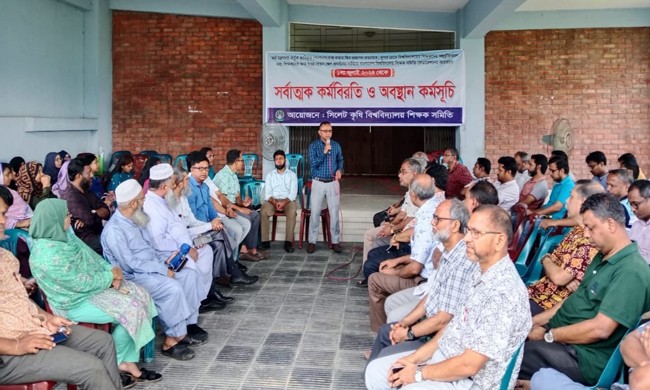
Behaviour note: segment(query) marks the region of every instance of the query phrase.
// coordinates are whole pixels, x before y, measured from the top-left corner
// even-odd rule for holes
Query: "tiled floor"
[[[195,348],[197,356],[189,362],[179,362],[162,356],[159,352],[162,336],[158,327],[156,362],[146,366],[164,374],[164,381],[146,386],[139,384],[136,389],[365,389],[362,374],[365,361],[362,356],[363,351],[371,347],[374,336],[369,330],[367,289],[361,289],[354,286],[355,281],[343,282],[329,280],[324,277],[326,273],[350,260],[352,244],[344,245],[343,253],[335,254],[320,242],[314,254],[308,256],[304,249],[286,255],[280,242],[275,244],[267,260],[257,263],[245,263],[250,267],[249,275],[260,275],[260,282],[253,286],[221,290],[225,294],[234,296],[237,301],[224,310],[200,316],[200,324],[209,334],[209,343]],[[352,266],[337,272],[334,276],[345,277],[356,272],[361,262],[360,253]]]

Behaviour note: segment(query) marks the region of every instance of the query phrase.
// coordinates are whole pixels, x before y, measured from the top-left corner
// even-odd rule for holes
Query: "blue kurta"
[[[198,311],[203,294],[198,272],[194,269],[185,268],[175,274],[175,279],[167,276],[167,267],[164,263],[169,256],[165,253],[156,251],[151,245],[144,229],[140,229],[135,223],[121,214],[118,209],[105,226],[101,236],[101,240],[105,258],[113,265],[121,267],[125,279],[136,283],[147,289],[151,295],[157,308],[159,319],[164,326],[166,335],[172,337],[177,337],[187,334],[186,325],[196,323],[198,319]]]

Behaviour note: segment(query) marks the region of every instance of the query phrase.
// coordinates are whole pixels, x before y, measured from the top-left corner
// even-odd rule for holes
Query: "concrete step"
[[[343,214],[342,233],[341,241],[346,243],[353,242],[363,242],[364,233],[368,230],[374,227],[372,222],[373,212],[360,212],[348,213],[347,211]],[[276,236],[276,241],[282,241],[285,235],[286,217],[278,217]],[[300,214],[298,214],[296,224],[294,236],[297,241],[300,230]],[[322,228],[322,223],[319,232],[319,241],[323,241]]]

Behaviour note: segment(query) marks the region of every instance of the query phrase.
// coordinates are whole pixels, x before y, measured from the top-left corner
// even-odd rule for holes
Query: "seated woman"
[[[130,155],[126,154],[122,155],[113,169],[109,174],[109,183],[107,187],[107,191],[114,192],[118,185],[127,180],[133,178],[134,172],[133,170],[134,166],[134,158]]]
[[[113,267],[75,236],[70,229],[70,221],[66,201],[57,199],[49,199],[40,203],[35,211],[30,228],[30,234],[35,241],[30,260],[32,272],[54,313],[74,321],[102,324],[112,323],[117,325],[112,334],[116,347],[118,367],[121,371],[131,374],[136,381],[155,382],[163,378],[160,374],[137,366],[141,348],[155,337],[152,327],[152,320],[157,314],[156,310],[150,295],[145,289],[133,283],[123,280],[123,275],[119,267]]]
[[[70,186],[70,182],[68,176],[68,172],[69,160],[63,163],[59,172],[57,182],[52,187],[52,193],[58,197],[60,197],[63,192]]]
[[[28,229],[33,215],[33,212],[29,205],[22,199],[18,193],[9,187],[15,176],[11,166],[6,163],[0,163],[0,185],[5,185],[13,197],[13,204],[10,206],[5,215],[7,219],[5,226],[6,229],[11,229],[15,228]]]
[[[50,176],[51,180],[51,184],[54,185],[57,181],[59,172],[63,163],[62,157],[56,152],[51,152],[46,155],[46,157],[44,161],[43,170],[46,175]]]
[[[44,174],[42,165],[34,160],[20,167],[16,181],[19,195],[24,201],[28,203],[31,208],[34,209],[40,201],[54,196],[51,192],[51,178],[47,175]]]
[[[149,181],[150,171],[153,166],[157,165],[162,163],[158,157],[155,156],[148,158],[143,168],[142,172],[138,181],[143,188],[144,193],[146,194],[148,190],[149,186]]]

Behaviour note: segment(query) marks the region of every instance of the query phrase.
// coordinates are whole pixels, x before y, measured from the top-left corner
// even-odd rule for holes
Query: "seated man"
[[[177,272],[170,270],[167,265],[178,252],[174,252],[171,256],[155,250],[150,243],[150,239],[146,233],[146,227],[151,218],[143,211],[144,194],[140,185],[134,178],[123,182],[117,187],[115,192],[118,209],[105,227],[101,237],[105,257],[111,264],[121,267],[125,279],[145,287],[153,298],[158,314],[158,318],[163,326],[166,337],[162,349],[163,355],[180,360],[191,360],[195,354],[187,345],[201,345],[207,342],[208,334],[197,325],[200,304],[205,294],[200,282],[200,277],[196,269],[186,267]]]
[[[463,201],[463,202],[471,214],[476,208],[482,205],[497,205],[499,200],[497,191],[493,184],[487,181],[479,181],[471,186],[468,190],[467,195]]]
[[[637,218],[632,212],[628,197],[628,190],[634,181],[633,177],[627,169],[617,169],[609,171],[607,178],[607,191],[617,197],[620,201],[624,208],[625,213],[626,229],[630,229],[632,225],[636,222]]]
[[[419,209],[416,215],[416,223],[413,236],[410,255],[400,257],[383,261],[379,267],[379,272],[375,272],[369,275],[368,290],[369,288],[370,318],[371,329],[377,333],[380,326],[386,323],[386,315],[384,309],[384,303],[387,297],[392,294],[408,288],[417,286],[426,280],[433,273],[432,254],[438,242],[434,241],[431,223],[435,210],[444,199],[443,190],[438,188],[435,179],[426,174],[418,174],[413,180],[410,187],[411,200]],[[421,297],[426,286],[422,287],[416,294]],[[369,254],[369,259],[366,265],[372,260]],[[376,248],[375,251],[383,249]]]
[[[265,194],[263,203],[260,211],[261,219],[262,249],[270,249],[269,234],[269,219],[277,212],[283,212],[286,217],[286,227],[284,248],[287,253],[294,253],[293,241],[296,219],[296,212],[297,206],[296,199],[298,194],[297,175],[286,166],[286,156],[283,150],[277,150],[274,154],[275,170],[269,173],[266,178],[264,190]]]
[[[191,247],[188,255],[192,261],[188,261],[185,267],[194,269],[198,272],[201,285],[203,289],[201,305],[199,309],[199,313],[223,309],[227,305],[214,285],[213,276],[213,268],[215,264],[219,268],[225,268],[225,256],[214,258],[214,253],[210,246],[194,247],[193,242],[182,219],[172,209],[178,201],[171,189],[173,180],[173,168],[168,164],[160,164],[151,167],[149,181],[149,188],[144,201],[143,210],[151,219],[150,223],[145,226],[151,245],[156,251],[168,256],[176,252],[184,243]]]
[[[515,163],[516,161],[517,172],[515,176],[515,180],[521,192],[523,190],[524,184],[530,180],[531,176],[528,169],[530,160],[531,157],[525,152],[519,151],[514,155]]]
[[[213,263],[213,271],[217,284],[226,285],[250,285],[255,283],[259,280],[259,276],[250,276],[238,267],[233,258],[232,249],[236,244],[226,232],[227,229],[221,224],[221,218],[216,218],[208,222],[199,221],[193,214],[187,197],[191,194],[190,181],[190,176],[182,168],[174,167],[173,196],[169,195],[172,200],[171,208],[184,222],[189,234],[193,238],[199,235],[210,232],[214,233],[219,232],[217,240],[207,244],[211,246],[215,257],[215,263]],[[223,301],[227,303],[235,300],[231,297],[225,297],[215,288],[208,295],[213,297],[213,299]],[[225,264],[217,260],[225,257]],[[226,275],[231,274],[230,278]]]
[[[629,381],[631,389],[636,390],[645,390],[650,389],[650,323],[647,322],[636,330],[628,334],[622,342],[620,351],[625,362],[626,366],[630,367]]]
[[[439,241],[442,247],[442,254],[436,268],[436,277],[428,278],[425,295],[421,300],[413,299],[413,293],[403,294],[406,290],[393,294],[390,298],[400,295],[404,295],[403,303],[399,307],[402,314],[399,318],[399,322],[389,322],[381,326],[368,361],[374,360],[381,353],[388,355],[407,350],[415,350],[420,347],[422,342],[428,341],[425,337],[434,334],[446,326],[458,310],[464,299],[464,295],[478,267],[476,263],[468,260],[466,252],[466,246],[463,240],[469,218],[469,212],[461,201],[454,199],[445,201],[439,205],[431,222],[434,230],[434,240]]]
[[[526,289],[506,250],[513,234],[510,216],[502,209],[491,204],[478,207],[471,216],[468,225],[468,233],[464,237],[468,258],[479,265],[465,293],[465,297],[448,325],[433,338],[414,352],[410,351],[379,357],[367,366],[365,378],[368,389],[387,389],[401,386],[405,389],[498,389],[510,361],[525,339],[531,324]],[[405,367],[396,373],[390,368],[398,366]],[[514,376],[508,388],[514,387]],[[513,372],[519,371],[517,363]]]
[[[378,227],[371,229],[364,233],[363,262],[368,259],[368,254],[372,249],[390,244],[391,237],[395,232],[399,232],[405,230],[405,228],[413,219],[418,207],[413,204],[408,189],[414,177],[421,172],[421,166],[415,159],[409,158],[404,161],[401,166],[398,175],[399,182],[401,186],[407,188],[404,198],[402,206],[400,207],[391,206],[387,212],[391,215],[403,214],[404,218],[400,218],[400,221],[384,222]],[[365,280],[359,285],[363,284],[367,285],[367,280]]]
[[[0,383],[6,385],[46,381],[73,383],[88,389],[122,389],[122,383],[117,365],[116,347],[110,334],[76,325],[71,321],[45,312],[29,299],[26,289],[20,279],[18,260],[8,250],[0,249],[0,320]],[[0,237],[4,237],[7,206],[5,199],[13,199],[6,187],[0,187]],[[58,344],[54,343],[51,335],[58,332],[61,326],[66,327],[67,340]]]
[[[249,209],[252,202],[250,198],[243,200],[240,195],[240,186],[237,174],[244,171],[244,163],[240,150],[229,150],[226,157],[227,163],[215,176],[213,181],[221,191],[220,197],[220,201],[227,211],[234,210],[236,214],[244,218],[250,222],[250,230],[243,240],[241,250],[240,260],[255,261],[259,261],[267,258],[269,256],[263,251],[256,250],[259,235],[260,223],[259,211]],[[200,169],[199,165],[204,163],[199,163],[194,169]]]
[[[541,154],[536,154],[531,156],[530,160],[528,162],[528,171],[530,175],[530,179],[525,182],[519,195],[519,203],[523,203],[527,205],[529,210],[536,210],[543,204],[548,194],[548,184],[545,176],[548,166],[548,161],[545,155]]]
[[[79,158],[75,158],[70,161],[68,167],[68,176],[71,184],[61,194],[60,198],[67,201],[68,209],[71,215],[72,225],[76,236],[97,253],[102,255],[102,249],[100,237],[103,229],[103,221],[110,219],[110,214],[109,207],[96,196],[90,189],[92,177],[90,164],[86,164],[86,160]]]
[[[552,178],[555,183],[553,187],[548,201],[541,209],[535,210],[527,210],[527,215],[533,214],[540,215],[550,215],[552,219],[557,220],[564,218],[566,211],[565,203],[569,196],[571,191],[574,186],[574,182],[569,175],[569,167],[568,162],[564,157],[552,157],[549,161],[549,169]]]
[[[497,178],[500,185],[496,186],[499,198],[499,202],[498,206],[504,209],[505,211],[510,212],[511,208],[518,202],[520,190],[518,185],[514,178],[517,171],[517,166],[514,158],[507,156],[505,156],[498,159],[498,169]]]
[[[641,255],[650,265],[650,202],[647,201],[650,199],[650,181],[644,180],[638,180],[629,187],[628,194],[628,198],[630,206],[638,220],[632,226],[630,233],[630,239],[636,242]]]
[[[629,240],[624,226],[625,218],[623,207],[613,195],[602,193],[592,195],[583,202],[581,212],[585,234],[599,252],[590,264],[578,289],[566,299],[552,308],[533,317],[533,327],[529,334],[519,375],[521,387],[528,388],[531,377],[542,368],[553,368],[569,377],[573,381],[589,386],[596,384],[612,354],[628,329],[634,328],[643,313],[650,310],[650,269],[638,252],[636,245]]]
[[[591,195],[604,192],[601,185],[597,182],[589,180],[578,180],[567,201],[567,212],[569,217],[575,220],[579,224],[570,231],[552,253],[546,254],[539,260],[543,265],[545,276],[528,287],[532,317],[551,308],[565,299],[575,290],[584,277],[586,269],[598,252],[584,234],[580,209],[585,200]]]
[[[607,159],[604,153],[600,151],[593,151],[586,157],[585,161],[592,175],[593,175],[592,180],[599,182],[603,187],[606,191],[608,186],[607,181],[608,172],[607,165]]]
[[[459,154],[456,148],[451,147],[444,150],[443,163],[447,164],[449,172],[448,173],[448,183],[446,189],[446,195],[447,199],[456,197],[461,194],[463,188],[473,180],[468,168],[459,162]]]

